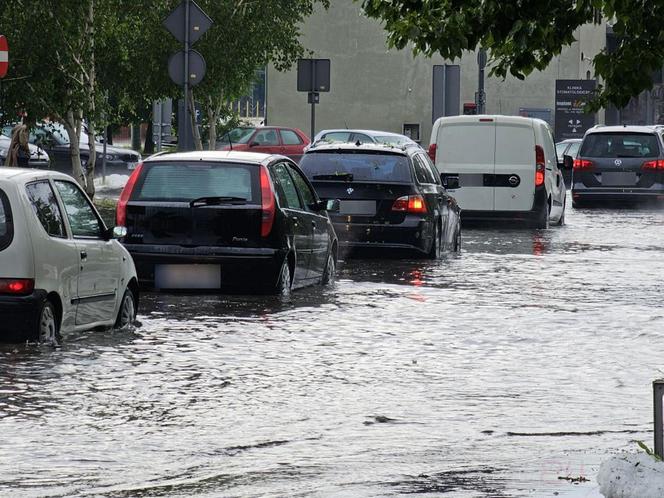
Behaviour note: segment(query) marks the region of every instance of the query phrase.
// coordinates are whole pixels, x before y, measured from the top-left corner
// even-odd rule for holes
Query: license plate
[[[155,267],[155,287],[161,289],[218,289],[221,285],[221,265],[195,264],[157,264]]]
[[[342,215],[363,215],[372,216],[376,214],[376,201],[363,201],[345,200],[340,201],[340,209],[339,213]]]
[[[129,162],[131,163],[127,163],[127,167],[129,170],[133,170],[137,167],[137,163],[135,162]]]
[[[635,185],[636,181],[636,174],[633,172],[603,172],[601,178],[603,186],[631,186]]]

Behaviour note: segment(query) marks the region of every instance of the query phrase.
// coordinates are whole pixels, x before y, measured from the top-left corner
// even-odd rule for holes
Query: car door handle
[[[292,216],[291,218],[294,224],[295,225],[297,226],[299,222],[299,218],[296,216]]]
[[[316,228],[317,224],[315,220],[312,220],[311,223],[312,227]]]
[[[85,261],[87,258],[87,252],[85,251],[80,251],[80,256],[82,261]]]

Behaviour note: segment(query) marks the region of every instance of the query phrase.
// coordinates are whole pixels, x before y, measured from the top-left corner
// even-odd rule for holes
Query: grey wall
[[[401,133],[403,123],[419,123],[423,145],[428,144],[431,129],[433,65],[448,63],[461,65],[461,104],[474,101],[478,75],[476,54],[470,53],[456,61],[446,61],[439,57],[414,57],[409,49],[400,51],[387,48],[385,33],[379,23],[362,15],[359,4],[350,0],[334,0],[327,11],[320,8],[303,26],[301,39],[305,47],[311,51],[311,58],[331,58],[331,92],[321,94],[320,103],[316,108],[316,131],[326,128],[362,128],[379,129]],[[583,55],[591,57],[604,45],[604,28],[597,30],[581,28],[578,36],[580,40],[552,61],[546,71],[533,73],[526,80],[487,78],[485,85],[487,97],[486,112],[490,113],[516,115],[521,107],[554,108],[555,79],[586,78],[580,55],[582,44],[589,51]],[[267,88],[267,123],[298,127],[309,134],[310,126],[310,107],[307,103],[307,95],[296,91],[296,71],[281,73],[269,66]]]

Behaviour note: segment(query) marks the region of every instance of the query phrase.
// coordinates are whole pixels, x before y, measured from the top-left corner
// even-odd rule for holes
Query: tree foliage
[[[360,0],[367,15],[382,20],[388,33],[388,42],[394,47],[403,48],[411,43],[415,52],[430,56],[437,53],[448,59],[460,58],[464,51],[480,47],[488,49],[492,74],[504,78],[508,73],[522,80],[534,70],[542,70],[567,46],[575,40],[575,31],[584,24],[597,22],[599,16],[613,24],[613,30],[620,42],[615,53],[600,52],[593,61],[596,76],[602,81],[590,106],[596,110],[610,103],[622,108],[630,98],[652,87],[652,73],[664,66],[664,2],[660,0],[395,0]]]

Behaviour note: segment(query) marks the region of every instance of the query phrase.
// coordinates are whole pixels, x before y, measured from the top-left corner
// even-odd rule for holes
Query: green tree
[[[626,105],[631,97],[652,86],[651,74],[664,66],[664,3],[660,0],[551,0],[544,2],[539,0],[359,0],[368,16],[383,21],[390,45],[401,49],[411,43],[415,52],[430,56],[437,53],[448,59],[460,57],[464,51],[484,47],[490,54],[491,74],[501,77],[511,74],[521,80],[533,71],[544,69],[563,48],[573,42],[575,30],[584,24],[596,22],[599,14],[613,24],[613,30],[620,42],[615,53],[600,52],[593,60],[595,72],[602,82],[590,106],[594,111],[611,103],[619,107]]]
[[[207,69],[205,79],[192,90],[196,98],[203,106],[208,127],[209,147],[212,151],[215,147],[219,120],[228,117],[228,102],[243,95],[253,81],[257,70],[270,62],[279,70],[289,69],[299,57],[303,57],[306,51],[299,41],[301,25],[312,12],[317,2],[327,8],[330,0],[199,0],[198,4],[214,21],[213,27],[193,46],[205,57]]]

